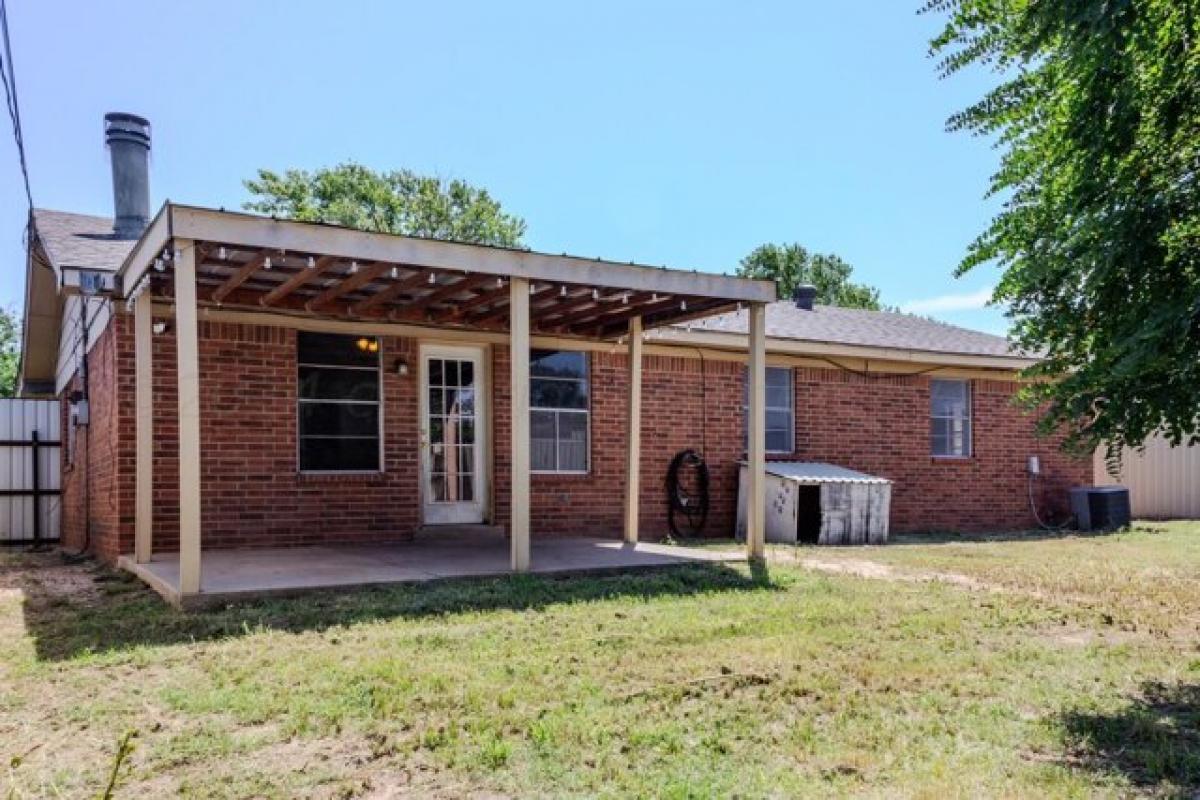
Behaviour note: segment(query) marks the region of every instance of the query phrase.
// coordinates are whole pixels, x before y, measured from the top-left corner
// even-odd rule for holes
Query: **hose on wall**
[[[669,465],[666,480],[668,499],[668,521],[670,533],[675,538],[694,538],[700,536],[706,523],[710,505],[709,482],[710,478],[707,465],[702,456],[693,449],[686,449],[676,454]]]

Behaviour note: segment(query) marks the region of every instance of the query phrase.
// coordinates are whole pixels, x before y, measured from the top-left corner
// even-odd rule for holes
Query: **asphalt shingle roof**
[[[1028,358],[1022,354],[1012,351],[1007,340],[1003,337],[964,328],[913,315],[896,312],[871,311],[819,305],[810,310],[798,308],[793,301],[779,301],[768,305],[766,317],[767,336],[774,338],[821,343],[875,347],[954,354]],[[694,330],[747,334],[748,311],[742,310],[694,320],[686,326]]]
[[[71,267],[97,270],[116,271],[137,241],[116,237],[113,233],[113,220],[109,218],[35,208],[33,215],[37,235],[55,268]]]

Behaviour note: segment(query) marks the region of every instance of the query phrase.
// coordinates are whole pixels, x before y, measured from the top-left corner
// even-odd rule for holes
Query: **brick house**
[[[513,570],[530,567],[530,542],[560,536],[659,540],[667,531],[664,479],[671,458],[686,447],[702,452],[712,474],[707,536],[733,533],[739,460],[787,459],[830,462],[893,480],[893,531],[1013,529],[1033,526],[1030,497],[1049,513],[1063,506],[1067,486],[1088,481],[1091,463],[1068,458],[1034,433],[1034,420],[1011,403],[1029,359],[1010,352],[1004,339],[910,316],[813,306],[811,293],[778,302],[768,282],[349,230],[168,203],[148,221],[148,125],[132,115],[109,115],[108,134],[114,169],[115,220],[46,210],[32,212],[21,381],[25,394],[61,397],[64,419],[63,546],[134,567],[170,553],[176,598],[200,592],[200,551],[391,543],[446,526],[491,525],[507,532]],[[749,554],[762,550],[761,512],[750,505]],[[1043,474],[1032,492],[1025,466],[1029,455],[1040,456]],[[750,498],[763,496],[761,477],[751,481]]]

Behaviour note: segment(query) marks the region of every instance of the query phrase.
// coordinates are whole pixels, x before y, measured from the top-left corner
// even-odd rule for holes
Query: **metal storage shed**
[[[828,545],[886,543],[889,530],[891,481],[835,465],[816,462],[768,462],[766,466],[765,498],[766,502],[766,538],[768,542],[796,544],[801,543]],[[747,466],[742,462],[739,477],[737,537],[745,538]]]

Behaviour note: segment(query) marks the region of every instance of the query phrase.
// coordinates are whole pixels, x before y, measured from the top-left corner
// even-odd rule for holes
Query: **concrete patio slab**
[[[138,564],[130,556],[121,556],[119,566],[142,579],[175,606],[188,608],[270,596],[293,595],[312,590],[504,575],[510,574],[508,541],[501,536],[451,535],[442,538],[432,535],[409,542],[385,545],[358,545],[204,551],[202,557],[200,595],[180,595],[178,553],[156,553],[149,563]],[[535,574],[578,574],[660,568],[691,564],[712,564],[745,561],[744,553],[653,543],[627,544],[619,540],[574,537],[532,540],[531,572]]]

